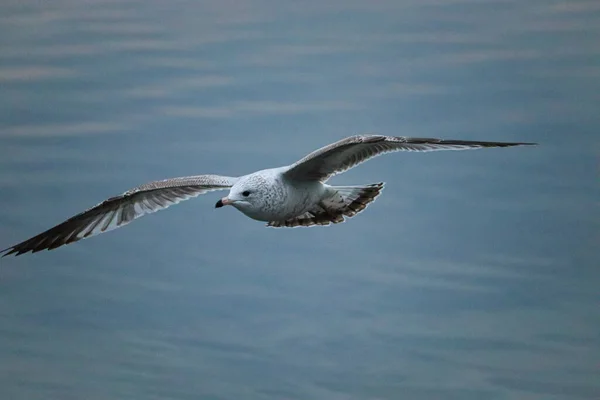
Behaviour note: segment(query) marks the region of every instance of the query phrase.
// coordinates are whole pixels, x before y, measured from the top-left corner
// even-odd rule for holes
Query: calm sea
[[[15,244],[111,196],[148,181],[182,175],[209,173],[237,175],[294,162],[313,150],[348,135],[362,133],[541,143],[536,147],[418,154],[400,153],[378,158],[333,179],[332,184],[388,183],[380,199],[347,223],[327,228],[272,230],[231,208],[213,209],[221,193],[210,193],[110,233],[53,251],[0,260],[0,398],[9,400],[220,399],[269,400],[369,400],[398,399],[517,400],[600,399],[600,1],[507,0],[266,1],[57,1],[10,0],[0,3],[0,249]]]

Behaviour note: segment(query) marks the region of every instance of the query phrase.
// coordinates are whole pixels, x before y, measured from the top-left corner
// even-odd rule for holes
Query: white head
[[[254,175],[249,175],[241,178],[232,186],[228,195],[222,198],[216,203],[215,207],[219,208],[227,205],[231,205],[248,216],[257,218],[264,210],[266,201],[269,197],[268,188],[262,177]]]

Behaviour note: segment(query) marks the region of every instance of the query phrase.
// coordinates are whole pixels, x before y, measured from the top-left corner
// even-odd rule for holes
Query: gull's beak
[[[220,208],[226,205],[230,205],[233,204],[233,201],[232,201],[226,197],[224,197],[218,201],[215,206],[215,208]]]

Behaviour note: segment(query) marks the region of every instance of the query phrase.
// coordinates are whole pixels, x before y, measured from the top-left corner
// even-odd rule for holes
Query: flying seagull
[[[467,141],[373,135],[356,135],[338,141],[315,151],[293,164],[282,167],[262,170],[238,177],[211,175],[202,175],[174,178],[147,183],[110,198],[38,235],[6,249],[0,251],[4,256],[12,254],[19,255],[29,252],[34,253],[45,249],[49,250],[124,226],[136,219],[207,192],[217,190],[229,190],[229,194],[216,202],[215,208],[231,205],[250,218],[266,222],[269,227],[289,227],[337,224],[365,209],[380,193],[384,184],[380,183],[360,186],[331,186],[324,183],[331,177],[381,154],[398,151],[415,151],[458,150],[525,145],[534,145],[534,143]]]

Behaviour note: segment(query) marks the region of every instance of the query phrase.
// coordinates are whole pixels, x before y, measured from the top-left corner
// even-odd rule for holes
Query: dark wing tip
[[[1,255],[1,259],[2,258],[15,253],[16,251],[14,247],[9,247],[11,248],[5,248],[7,249],[0,250],[0,254],[3,253],[5,253]]]
[[[27,252],[31,250],[29,250],[19,249],[19,245],[16,245],[2,250],[0,250],[0,254],[2,254],[1,258],[3,258],[7,256],[12,255],[18,256]]]
[[[49,240],[51,237],[40,238],[44,233],[37,236],[15,245],[0,251],[0,254],[3,253],[1,258],[11,255],[18,256],[31,252],[33,254],[45,250],[49,251],[80,240],[83,239],[78,237],[56,238],[53,240]]]
[[[526,145],[538,145],[538,143],[528,142],[505,142],[483,141],[460,140],[448,139],[440,139],[418,138],[406,138],[407,143],[422,144],[430,144],[453,145],[471,146],[492,147],[508,147]]]
[[[0,253],[4,253],[1,257],[5,257],[10,255],[19,256],[26,253],[30,252],[34,253],[34,252],[42,250],[42,248],[29,247],[26,242],[13,246],[0,251]]]
[[[451,139],[427,138],[409,137],[393,137],[403,143],[421,145],[429,145],[454,146],[464,148],[502,148],[518,146],[533,146],[538,145],[538,143],[530,142],[508,142],[486,141],[459,140]]]
[[[518,146],[522,145],[529,146],[534,145],[538,145],[538,143],[528,142],[493,142],[492,141],[491,146],[504,147]]]

